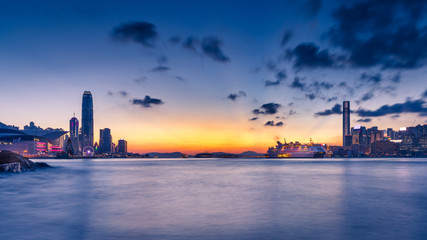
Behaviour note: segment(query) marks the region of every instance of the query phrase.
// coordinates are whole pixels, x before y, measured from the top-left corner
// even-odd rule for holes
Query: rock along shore
[[[25,171],[30,171],[34,170],[38,168],[51,168],[51,166],[45,163],[41,162],[33,162],[27,158],[20,155],[19,154],[8,151],[1,151],[0,154],[0,172],[4,172],[19,173]]]

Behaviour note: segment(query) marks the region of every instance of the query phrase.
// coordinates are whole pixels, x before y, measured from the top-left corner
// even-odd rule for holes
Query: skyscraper
[[[82,149],[87,146],[93,147],[94,136],[93,113],[93,104],[92,95],[90,91],[85,91],[83,95],[82,104]]]
[[[75,117],[74,117],[70,119],[70,138],[73,149],[74,154],[80,153],[79,135],[79,122],[77,118]]]
[[[111,153],[112,145],[112,141],[111,130],[108,128],[104,128],[106,129],[100,129],[100,131],[99,150],[100,153]]]
[[[126,154],[127,152],[127,141],[123,139],[121,139],[118,141],[117,152],[120,154]]]
[[[346,141],[346,136],[349,135],[350,135],[350,102],[348,101],[344,101],[343,104],[343,146],[347,146],[351,145],[351,141],[350,143]]]

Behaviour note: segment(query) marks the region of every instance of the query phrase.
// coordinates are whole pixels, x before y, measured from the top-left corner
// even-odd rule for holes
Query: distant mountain
[[[242,154],[238,154],[242,157],[264,157],[265,155],[266,154],[259,153],[252,151],[246,151],[244,152],[240,153]]]
[[[179,158],[186,157],[186,154],[184,154],[180,152],[165,153],[153,152],[149,152],[151,153],[147,153],[148,157],[153,158]]]
[[[257,153],[253,151],[247,151],[240,154],[236,154],[223,152],[202,153],[199,153],[191,156],[189,157],[202,158],[246,158],[259,157],[263,157],[266,155],[264,154]]]

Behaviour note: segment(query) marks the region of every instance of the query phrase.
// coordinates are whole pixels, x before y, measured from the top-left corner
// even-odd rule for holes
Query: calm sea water
[[[0,174],[0,239],[41,239],[45,240],[76,239],[427,239],[427,159],[333,159],[313,160],[309,159],[287,160],[235,159],[155,160],[98,159],[94,160],[53,160],[45,161],[56,168],[18,174]]]

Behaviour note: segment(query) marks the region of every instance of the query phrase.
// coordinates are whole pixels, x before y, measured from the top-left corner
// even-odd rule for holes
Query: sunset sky
[[[351,101],[351,125],[377,126],[382,129],[425,124],[427,119],[427,2],[395,0],[385,1],[264,1],[185,1],[91,1],[40,1],[0,0],[0,122],[22,127],[33,121],[39,126],[69,129],[69,119],[75,114],[81,122],[81,104],[83,91],[92,91],[94,106],[95,141],[99,142],[99,128],[111,128],[114,143],[121,138],[128,140],[128,151],[143,153],[155,151],[166,152],[179,151],[189,153],[212,151],[240,152],[250,150],[263,152],[277,140],[308,142],[310,138],[317,142],[340,145],[342,140],[342,101]]]

